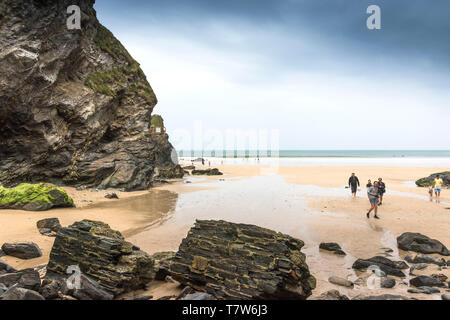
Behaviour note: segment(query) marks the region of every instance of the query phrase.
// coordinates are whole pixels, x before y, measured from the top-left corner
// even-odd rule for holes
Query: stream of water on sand
[[[341,257],[319,250],[319,243],[327,238],[327,229],[321,230],[316,222],[318,218],[349,219],[348,214],[325,212],[309,208],[307,204],[307,198],[312,196],[339,197],[348,197],[348,190],[341,188],[326,188],[309,185],[288,184],[280,175],[275,174],[242,179],[204,181],[200,178],[191,178],[194,186],[200,187],[200,191],[177,193],[165,190],[151,190],[149,194],[118,202],[99,204],[99,206],[109,206],[125,211],[140,212],[143,217],[140,226],[123,232],[127,239],[147,252],[176,251],[180,243],[197,219],[225,220],[237,223],[253,224],[288,234],[305,242],[303,251],[306,255],[308,264],[318,280],[318,293],[335,288],[327,282],[330,276],[339,276],[354,281],[361,275],[350,268],[357,258],[366,258],[380,254],[384,254],[382,250],[378,252],[367,252],[367,256],[354,257],[350,249],[355,238],[342,238],[339,242],[348,256]],[[378,243],[377,248],[392,248],[391,259],[400,260],[395,237],[393,233],[366,219],[351,221],[370,234]],[[341,292],[354,296],[361,293],[367,293],[367,288],[356,285],[355,289],[339,288]],[[389,289],[391,294],[404,294],[407,288],[401,282],[395,289]]]

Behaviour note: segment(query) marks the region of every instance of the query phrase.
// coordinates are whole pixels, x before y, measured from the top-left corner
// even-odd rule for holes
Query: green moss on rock
[[[117,59],[124,59],[130,64],[134,63],[134,60],[122,44],[114,36],[110,31],[99,23],[98,22],[96,37],[95,35],[94,41],[101,49],[107,52],[112,56]]]
[[[156,115],[152,115],[151,122],[151,127],[158,127],[163,128],[164,126],[164,121],[162,117],[162,116],[155,114]]]
[[[97,32],[94,38],[94,42],[98,45],[100,49],[108,53],[111,57],[115,59],[120,66],[104,72],[95,72],[90,74],[85,81],[85,85],[89,87],[96,92],[108,96],[116,97],[119,90],[126,89],[126,92],[135,94],[144,100],[149,104],[153,106],[157,104],[157,99],[140,66],[131,56],[122,44],[114,36],[107,28],[98,23],[97,26]]]
[[[71,197],[62,189],[52,184],[47,183],[33,184],[24,183],[12,188],[6,188],[0,185],[0,209],[20,209],[30,211],[44,211],[56,207],[74,207],[74,203]]]

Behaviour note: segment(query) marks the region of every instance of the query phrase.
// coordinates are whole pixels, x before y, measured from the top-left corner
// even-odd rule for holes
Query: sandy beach
[[[329,276],[339,276],[354,281],[360,276],[350,268],[355,258],[369,258],[383,252],[382,248],[391,248],[393,259],[403,257],[406,253],[397,251],[396,238],[404,232],[418,232],[439,240],[450,248],[450,209],[450,190],[443,190],[440,204],[429,201],[426,189],[415,187],[412,182],[429,174],[447,170],[443,167],[335,166],[290,166],[227,165],[218,167],[225,176],[211,177],[196,177],[188,176],[181,180],[175,180],[147,191],[126,193],[113,190],[104,191],[65,189],[74,199],[77,209],[55,209],[43,213],[7,210],[0,211],[0,243],[30,241],[37,243],[44,253],[41,258],[25,261],[16,258],[2,257],[6,262],[19,269],[46,264],[54,239],[40,235],[35,224],[40,219],[58,217],[64,227],[82,219],[101,220],[122,233],[128,240],[150,254],[163,251],[175,251],[196,219],[220,219],[235,222],[254,224],[288,234],[304,241],[308,264],[312,273],[317,279],[317,287],[312,298],[330,289],[337,289],[351,297],[368,291],[363,285],[352,289],[337,287],[328,282]],[[373,180],[382,176],[388,188],[384,203],[379,212],[381,220],[368,219],[364,216],[369,206],[365,188],[368,178]],[[348,255],[344,258],[320,251],[318,247],[321,242],[338,242]],[[356,172],[363,186],[355,200],[351,198],[349,189],[345,187],[351,172]],[[148,290],[156,297],[171,294],[177,290],[173,284],[163,285],[164,289],[156,284]],[[406,279],[397,279],[399,284],[395,289],[381,289],[377,293],[393,293],[406,295]],[[447,270],[438,270],[438,266],[431,266],[422,272],[426,274],[441,273],[450,276]],[[119,195],[119,200],[104,199],[105,193],[113,191]],[[439,295],[433,296],[413,295],[417,298],[439,299]]]

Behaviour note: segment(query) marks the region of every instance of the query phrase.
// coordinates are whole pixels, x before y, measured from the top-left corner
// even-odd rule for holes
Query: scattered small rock
[[[396,284],[396,280],[392,278],[387,277],[383,277],[381,280],[381,287],[384,288],[393,288]]]
[[[62,286],[61,282],[54,280],[44,280],[40,291],[39,291],[42,296],[47,300],[53,300],[58,298],[59,297],[59,293],[62,287]]]
[[[156,253],[151,256],[151,257],[154,261],[155,279],[156,280],[164,281],[169,274],[170,263],[175,256],[176,252],[159,252],[161,253]]]
[[[331,290],[321,294],[316,300],[339,301],[345,300],[349,300],[349,299],[346,295],[342,295],[339,291],[335,290]]]
[[[186,286],[180,293],[177,297],[177,300],[181,300],[182,299],[186,296],[190,294],[193,294],[195,291],[192,287],[188,286]]]
[[[441,296],[442,300],[450,300],[450,294],[444,294]]]
[[[31,259],[37,258],[42,256],[42,253],[38,245],[34,243],[30,242],[25,242],[23,243],[7,243],[3,244],[2,249],[6,255],[26,260]]]
[[[159,301],[173,300],[177,297],[173,295],[169,296],[164,296],[157,299]]]
[[[115,193],[107,193],[105,196],[105,198],[110,199],[119,199],[118,195]]]
[[[378,266],[380,269],[382,271],[388,275],[391,275],[401,277],[406,277],[402,270],[410,268],[404,261],[392,261],[385,257],[377,256],[366,260],[362,259],[356,260],[352,267],[354,269],[361,270],[366,269],[372,266]]]
[[[56,236],[56,234],[62,226],[61,225],[58,218],[49,218],[47,219],[39,220],[36,224],[39,231],[42,235],[51,236]]]
[[[422,263],[418,264],[416,264],[412,266],[411,266],[409,274],[414,276],[414,271],[417,270],[423,270],[429,267],[427,266],[429,265]]]
[[[72,296],[80,300],[113,300],[114,296],[106,291],[97,283],[83,274],[81,276],[81,289],[75,289]]]
[[[326,251],[330,251],[337,255],[343,255],[345,256],[346,254],[342,249],[339,244],[335,243],[321,243],[319,246],[319,248]]]
[[[442,282],[446,282],[448,279],[448,277],[446,275],[442,274],[432,274],[431,277],[437,280]]]
[[[200,301],[215,300],[215,298],[211,295],[207,293],[195,293],[197,294],[192,294],[188,295],[182,299],[180,300],[195,301]]]
[[[170,276],[166,276],[165,279],[166,282],[175,283],[177,283],[177,281],[176,281]]]
[[[35,291],[39,291],[41,284],[39,273],[33,269],[26,269],[24,270],[0,275],[0,283],[4,284],[6,287],[10,288],[14,286]]]
[[[21,301],[30,300],[45,300],[38,292],[31,290],[14,286],[4,293],[0,298],[1,300],[10,301],[14,301],[23,300]]]
[[[199,175],[216,176],[221,176],[224,174],[221,172],[216,168],[212,169],[200,170],[194,170],[192,171],[192,175]]]
[[[408,293],[419,294],[431,294],[440,293],[440,290],[438,289],[426,286],[422,286],[422,287],[408,289]]]
[[[153,299],[153,296],[151,295],[146,295],[142,296],[136,297],[132,300],[137,301],[145,301]]]
[[[414,233],[408,232],[403,234],[397,238],[398,247],[403,250],[408,251],[412,251],[427,254],[434,254],[432,253],[440,254],[449,257],[450,253],[446,247],[439,241],[428,237],[419,233]]]
[[[420,253],[414,256],[410,254],[409,254],[404,258],[407,262],[416,264],[420,263],[433,264],[440,266],[445,266],[446,262],[443,258],[439,258],[432,256]]]
[[[333,284],[350,288],[353,288],[354,286],[353,282],[349,281],[349,280],[338,277],[334,277],[334,276],[328,279],[329,282]]]
[[[13,273],[17,271],[16,269],[15,269],[11,266],[2,260],[0,260],[0,272],[3,271],[5,271],[7,273]]]
[[[410,280],[410,285],[411,285],[418,288],[421,287],[446,287],[446,285],[442,282],[434,278],[427,276],[422,275],[414,278]]]

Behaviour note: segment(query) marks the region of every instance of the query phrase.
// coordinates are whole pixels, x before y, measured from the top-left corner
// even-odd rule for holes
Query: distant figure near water
[[[356,173],[352,173],[351,177],[350,177],[348,182],[349,186],[351,189],[352,195],[354,199],[356,196],[357,190],[360,185],[360,183],[358,177],[354,174]]]
[[[434,189],[432,185],[430,187],[429,185],[429,190],[428,190],[430,201],[431,203],[433,200],[433,195]]]

